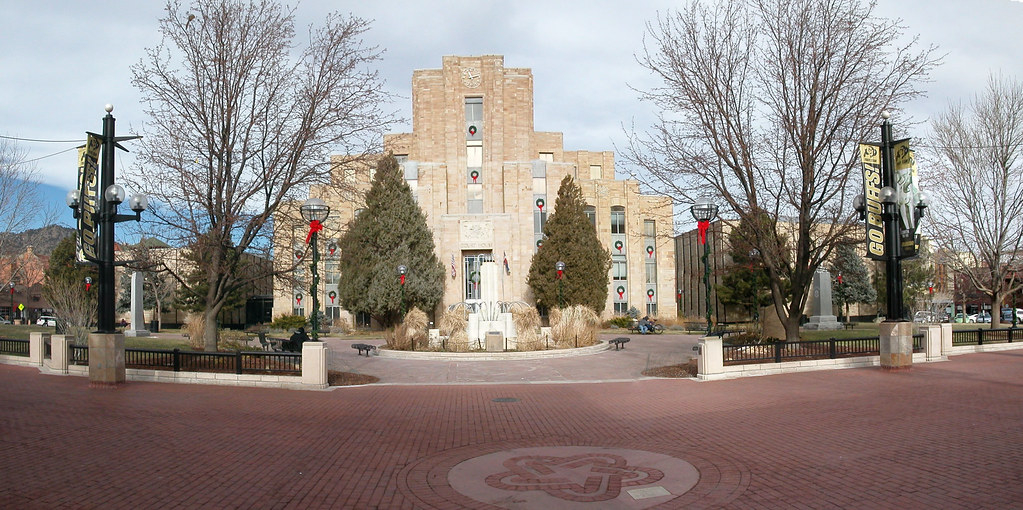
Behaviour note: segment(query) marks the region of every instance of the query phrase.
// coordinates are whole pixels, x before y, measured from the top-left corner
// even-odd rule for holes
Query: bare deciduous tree
[[[927,187],[934,196],[930,217],[933,241],[942,251],[943,259],[954,271],[965,275],[976,288],[992,300],[992,327],[997,327],[1002,319],[998,309],[1004,298],[1023,288],[1018,272],[1023,264],[1023,255],[1020,251],[1023,240],[1023,82],[991,76],[985,90],[968,105],[951,103],[948,110],[931,121],[936,149],[936,158],[932,172],[925,174]]]
[[[21,147],[13,139],[3,136],[0,140],[0,190],[4,190],[0,195],[0,258],[13,261],[16,254],[12,252],[8,242],[9,237],[16,229],[21,230],[25,224],[29,223],[30,218],[38,214],[38,179],[36,167],[26,161],[27,151]],[[17,277],[12,272],[4,282],[11,281]]]
[[[851,197],[856,195],[857,143],[875,139],[882,109],[896,110],[900,104],[920,94],[916,86],[937,62],[931,47],[917,53],[915,40],[899,46],[903,28],[898,22],[873,16],[874,3],[863,5],[857,0],[746,0],[709,5],[696,0],[648,25],[649,40],[638,60],[664,83],[642,96],[662,111],[659,120],[646,134],[632,134],[627,156],[647,184],[683,205],[707,196],[723,198],[732,221],[765,214],[785,224],[757,222],[750,241],[759,252],[770,277],[774,306],[790,340],[796,340],[814,271],[829,258],[837,244],[849,242],[859,224],[852,219]],[[790,282],[789,292],[784,292],[781,282]]]
[[[186,12],[177,0],[167,3],[167,15],[159,22],[164,41],[133,68],[134,85],[143,92],[152,121],[146,127],[141,154],[132,182],[151,197],[153,215],[161,225],[161,235],[169,244],[202,250],[201,270],[206,276],[196,297],[204,303],[204,344],[208,350],[216,349],[216,317],[233,291],[269,274],[261,271],[239,271],[240,254],[271,255],[269,224],[275,210],[306,192],[311,185],[329,182],[330,153],[364,154],[393,121],[393,115],[382,111],[380,106],[389,99],[376,72],[368,68],[381,56],[378,49],[365,46],[360,38],[370,25],[362,19],[334,14],[327,17],[321,29],[310,29],[305,49],[296,49],[293,12],[270,0],[195,0]],[[177,281],[188,288],[188,279],[176,274]]]

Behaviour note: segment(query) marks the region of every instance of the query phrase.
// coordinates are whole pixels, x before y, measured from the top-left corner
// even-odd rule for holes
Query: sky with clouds
[[[400,100],[391,107],[410,119],[410,83],[413,69],[440,68],[442,55],[504,54],[506,67],[531,67],[534,77],[536,130],[563,132],[567,150],[610,150],[624,142],[623,125],[635,122],[639,128],[650,123],[654,113],[634,90],[654,87],[653,79],[635,60],[641,50],[647,21],[681,5],[681,1],[655,0],[437,1],[421,0],[302,0],[296,7],[297,28],[316,23],[329,11],[349,12],[374,22],[364,40],[386,50],[377,68]],[[32,139],[69,141],[56,143],[21,142],[47,184],[63,190],[73,187],[76,174],[76,143],[87,130],[99,132],[106,102],[114,105],[120,135],[138,130],[145,121],[138,92],[132,87],[130,66],[142,58],[145,49],[158,44],[157,21],[165,12],[162,0],[53,0],[43,10],[39,2],[15,0],[6,3],[0,27],[0,135]],[[923,87],[930,95],[904,108],[919,121],[942,111],[950,101],[969,100],[984,84],[990,71],[1023,80],[1023,50],[1020,43],[1023,24],[1023,2],[1015,0],[878,0],[877,15],[902,19],[909,35],[917,34],[922,45],[936,44],[945,62]],[[121,155],[118,165],[130,165],[130,155]],[[407,126],[396,126],[395,131],[409,131]]]

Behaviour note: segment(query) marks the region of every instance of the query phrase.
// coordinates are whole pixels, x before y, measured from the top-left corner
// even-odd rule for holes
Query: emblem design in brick
[[[514,457],[504,461],[503,465],[508,471],[492,474],[486,478],[487,485],[494,488],[513,491],[542,491],[553,497],[576,502],[593,502],[610,500],[618,497],[623,487],[646,485],[659,482],[665,474],[656,469],[628,465],[625,457],[604,453],[585,453],[566,457],[535,455]]]

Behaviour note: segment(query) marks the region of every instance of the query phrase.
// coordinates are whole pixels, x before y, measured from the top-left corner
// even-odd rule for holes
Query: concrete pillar
[[[50,337],[50,333],[36,332],[30,332],[30,347],[29,360],[32,365],[38,366],[42,366],[45,355],[45,343]]]
[[[719,337],[702,337],[699,342],[698,365],[698,378],[703,379],[723,373],[723,360],[722,339]]]
[[[952,323],[943,323],[940,325],[941,329],[941,346],[943,356],[947,356],[951,353],[952,347]]]
[[[68,374],[69,356],[69,350],[70,346],[73,341],[72,337],[65,335],[53,335],[51,338],[51,369],[63,374]]]
[[[97,385],[112,385],[121,384],[126,381],[125,362],[125,352],[124,335],[119,333],[89,333],[89,376],[90,384]]]
[[[913,323],[905,321],[885,321],[880,324],[879,332],[880,342],[880,363],[882,368],[891,370],[900,369],[908,369],[912,367],[913,345],[912,333]]]
[[[925,338],[926,361],[938,361],[948,359],[942,353],[941,333],[942,329],[940,325],[928,325],[923,327]]]
[[[302,346],[302,373],[301,380],[302,384],[312,386],[318,388],[325,388],[328,386],[327,377],[327,362],[328,350],[324,342],[304,342]]]

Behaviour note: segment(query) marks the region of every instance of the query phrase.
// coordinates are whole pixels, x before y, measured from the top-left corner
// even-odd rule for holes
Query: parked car
[[[0,325],[9,325],[13,323],[8,319],[9,318],[4,317],[0,317]]]
[[[56,318],[53,316],[40,316],[36,323],[37,325],[51,327],[56,327]]]
[[[1013,308],[1001,308],[1001,322],[1012,322],[1013,316]],[[1023,309],[1016,308],[1016,313],[1017,321],[1023,321]]]
[[[981,312],[977,313],[973,322],[980,323],[991,323],[991,317],[990,313],[986,312]]]
[[[957,313],[956,313],[952,321],[952,322],[957,323],[963,323],[970,322],[968,316],[961,312]]]
[[[914,313],[913,322],[920,323],[932,323],[936,322],[937,317],[933,312],[921,310]]]

